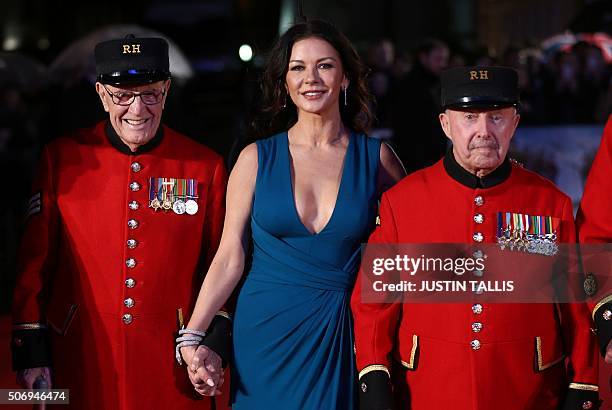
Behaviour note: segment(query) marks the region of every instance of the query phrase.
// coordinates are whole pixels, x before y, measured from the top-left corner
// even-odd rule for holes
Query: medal
[[[175,214],[176,213],[177,215],[181,215],[185,213],[186,211],[186,205],[184,201],[180,199],[177,199],[174,203],[172,208]]]
[[[556,255],[558,251],[557,238],[557,232],[559,225],[559,219],[548,216],[536,216],[507,212],[499,212],[498,216],[497,233],[498,231],[497,242],[502,250],[507,249],[521,251],[536,254],[551,256]]]
[[[156,211],[161,209],[167,212],[171,210],[178,215],[188,214],[193,215],[197,213],[199,208],[197,201],[197,181],[193,179],[161,178],[149,178],[149,207]]]
[[[158,198],[156,197],[151,201],[149,206],[155,210],[156,211],[157,211],[161,208],[161,204]]]
[[[195,199],[199,198],[198,197],[197,192],[197,181],[194,179],[188,179],[186,182],[187,193],[186,194],[186,213],[189,215],[195,215],[198,211],[199,207]]]
[[[172,192],[174,185],[174,179],[170,178],[163,178],[162,185],[162,208],[166,211],[171,210],[173,205],[172,196]]]
[[[185,179],[176,179],[174,184],[172,193],[173,197],[173,205],[172,209],[175,214],[180,215],[184,214],[186,211],[185,199],[186,193],[186,188],[187,184]]]
[[[186,201],[185,206],[185,212],[190,215],[195,215],[198,211],[199,207],[196,201],[192,199],[190,199]]]
[[[157,185],[157,179],[152,177],[150,178],[149,179],[149,207],[155,210],[156,212],[161,206],[161,204],[158,198]]]

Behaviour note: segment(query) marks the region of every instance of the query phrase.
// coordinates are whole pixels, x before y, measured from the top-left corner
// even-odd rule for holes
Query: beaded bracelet
[[[196,346],[200,344],[200,343],[206,335],[206,332],[194,329],[180,329],[179,332],[179,336],[176,340],[175,356],[177,361],[179,365],[183,364],[182,358],[180,353],[180,349],[185,346]]]

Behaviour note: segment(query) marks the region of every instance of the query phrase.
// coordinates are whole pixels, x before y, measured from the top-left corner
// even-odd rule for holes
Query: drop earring
[[[344,92],[344,106],[347,106],[347,90],[348,86],[347,86],[343,88]]]

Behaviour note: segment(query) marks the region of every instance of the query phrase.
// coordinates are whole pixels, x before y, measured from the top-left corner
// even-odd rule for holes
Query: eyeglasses
[[[134,101],[136,97],[140,97],[142,102],[146,105],[153,105],[158,104],[161,102],[166,91],[164,90],[149,90],[141,92],[124,91],[114,92],[114,93],[108,90],[104,84],[103,86],[106,91],[111,97],[114,104],[122,106],[127,106],[131,105]]]

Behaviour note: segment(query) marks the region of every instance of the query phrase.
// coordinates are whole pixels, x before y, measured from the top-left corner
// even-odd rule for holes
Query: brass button
[[[612,311],[608,310],[605,310],[602,315],[604,320],[609,321],[611,318],[612,320]]]
[[[471,348],[474,350],[479,350],[481,347],[481,342],[478,340],[472,340],[470,343]]]
[[[135,210],[139,209],[139,203],[137,201],[133,200],[128,205],[130,210]]]
[[[474,198],[474,202],[476,206],[482,206],[484,203],[484,199],[483,197],[479,195]]]
[[[133,278],[129,278],[125,280],[125,284],[127,288],[134,288],[136,284],[136,282]]]
[[[475,223],[480,224],[482,224],[484,221],[484,217],[481,213],[474,215],[473,219]]]
[[[130,189],[134,192],[139,191],[141,187],[140,188],[140,184],[136,182],[132,182],[131,184],[130,182]]]
[[[472,331],[475,333],[477,333],[481,331],[483,327],[482,323],[478,322],[474,322],[476,323],[473,323],[471,327],[472,327]]]
[[[135,304],[134,300],[132,298],[128,298],[124,300],[124,305],[128,308],[132,308]]]
[[[130,314],[125,314],[122,316],[122,320],[124,324],[128,324],[132,323],[133,320],[133,316]]]
[[[477,303],[472,306],[472,309],[473,313],[478,315],[482,313],[483,311],[483,307],[481,304]]]
[[[136,260],[132,258],[130,258],[126,260],[126,266],[129,268],[134,268],[136,265]]]
[[[128,239],[126,243],[127,243],[127,247],[130,249],[132,249],[136,248],[138,244],[137,240],[133,239]]]
[[[473,234],[473,239],[475,242],[479,242],[479,243],[483,241],[484,240],[484,236],[481,232],[477,232]]]
[[[141,163],[135,162],[131,164],[131,170],[134,172],[139,172],[142,168],[140,164]]]
[[[590,401],[584,401],[582,405],[582,409],[587,410],[592,409],[593,407],[593,403]]]
[[[130,229],[134,229],[138,228],[139,224],[135,219],[130,219],[128,222],[128,226]]]

